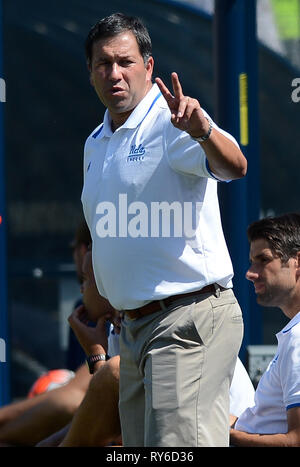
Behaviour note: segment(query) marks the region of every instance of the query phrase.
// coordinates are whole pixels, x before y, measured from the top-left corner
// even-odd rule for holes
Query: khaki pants
[[[224,291],[217,290],[216,294],[207,294],[183,298],[173,303],[169,308],[133,321],[124,315],[120,343],[121,364],[120,369],[120,414],[124,446],[199,447],[221,447],[229,445],[229,390],[234,369],[243,334],[243,321],[240,308],[231,289]]]

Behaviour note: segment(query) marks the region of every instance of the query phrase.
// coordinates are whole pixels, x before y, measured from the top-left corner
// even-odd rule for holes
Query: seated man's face
[[[82,275],[83,273],[83,280],[81,288],[81,291],[83,295],[83,301],[87,314],[87,318],[91,321],[96,322],[102,316],[113,311],[114,311],[109,302],[99,294],[96,284],[94,275],[93,271],[92,260],[92,252],[88,251],[85,256],[83,262]]]

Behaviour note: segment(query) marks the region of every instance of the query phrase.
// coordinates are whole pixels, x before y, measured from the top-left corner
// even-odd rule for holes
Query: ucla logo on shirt
[[[144,160],[145,149],[142,144],[139,144],[137,147],[134,143],[134,145],[131,145],[130,151],[128,156],[127,158],[127,162],[131,162],[140,161]]]

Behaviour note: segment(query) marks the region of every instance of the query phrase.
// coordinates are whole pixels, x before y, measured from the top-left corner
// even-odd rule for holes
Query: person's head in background
[[[95,280],[93,269],[92,260],[92,251],[88,250],[85,255],[83,261],[82,274],[83,280],[81,286],[81,290],[83,297],[83,302],[86,314],[86,318],[90,321],[97,322],[99,318],[107,314],[112,317],[115,311],[108,301],[108,300],[103,297],[99,294]]]
[[[278,307],[283,311],[285,315],[291,318],[299,311],[300,301],[300,213],[289,213],[275,217],[268,217],[255,222],[250,225],[248,229],[248,237],[250,244],[250,259],[251,265],[246,274],[246,278],[253,282],[257,298],[257,302],[263,306]]]
[[[71,246],[73,254],[73,258],[76,268],[76,272],[79,283],[82,284],[83,279],[82,274],[83,260],[86,253],[90,247],[92,241],[89,229],[85,220],[82,220],[77,229],[73,240]]]

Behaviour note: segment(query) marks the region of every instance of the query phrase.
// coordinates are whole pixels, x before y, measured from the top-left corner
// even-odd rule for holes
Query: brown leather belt
[[[199,290],[187,293],[171,296],[161,300],[153,301],[139,308],[134,309],[130,310],[123,310],[130,319],[134,320],[142,317],[162,310],[162,305],[167,308],[174,302],[182,298],[185,298],[191,296],[196,296],[202,294],[216,293],[216,288],[214,284],[211,284]],[[224,290],[222,287],[218,286],[220,290]]]

